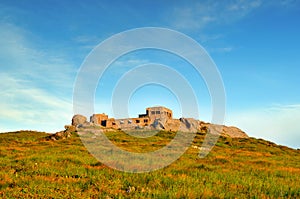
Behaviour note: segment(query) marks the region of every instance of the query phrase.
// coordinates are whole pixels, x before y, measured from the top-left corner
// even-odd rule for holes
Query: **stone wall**
[[[149,116],[151,122],[155,121],[157,119],[172,119],[173,115],[172,111],[170,109],[163,107],[150,107],[146,109],[146,114],[148,114],[148,118]]]
[[[107,115],[103,113],[101,114],[93,114],[90,118],[90,122],[95,123],[93,124],[98,124],[102,126],[106,126],[106,122],[108,119],[108,115]]]

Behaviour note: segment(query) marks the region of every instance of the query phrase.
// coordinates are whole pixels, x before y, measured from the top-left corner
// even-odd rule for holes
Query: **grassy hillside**
[[[44,138],[49,134],[36,132],[24,131],[20,132],[0,134],[0,198],[211,198],[300,198],[300,151],[277,145],[263,140],[251,138],[247,139],[234,139],[221,137],[211,153],[204,159],[198,158],[198,150],[190,147],[181,158],[166,168],[154,172],[138,174],[120,172],[109,168],[98,162],[85,148],[77,135],[67,139],[55,141],[48,141]],[[149,151],[157,149],[163,146],[173,138],[174,134],[166,132],[161,132],[155,136],[147,139],[132,138],[121,132],[111,132],[106,135],[118,145],[126,150],[138,152],[145,149]],[[193,146],[201,146],[204,135],[198,134],[194,141]]]

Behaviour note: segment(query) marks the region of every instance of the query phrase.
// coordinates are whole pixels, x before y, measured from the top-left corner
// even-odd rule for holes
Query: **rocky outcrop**
[[[244,132],[238,128],[236,127],[230,127],[223,125],[218,125],[202,122],[200,122],[200,132],[205,133],[210,132],[216,134],[220,134],[221,136],[235,138],[248,138],[248,135]]]
[[[179,119],[156,119],[151,125],[152,129],[157,130],[174,131],[191,132],[195,132],[199,131],[199,121],[192,118],[181,118]]]
[[[179,130],[183,132],[198,132],[200,129],[200,124],[199,120],[196,120],[192,118],[180,118],[180,128]]]
[[[128,131],[129,130],[140,131],[155,130],[172,131],[174,132],[178,131],[185,132],[199,132],[204,134],[209,133],[222,136],[234,138],[248,138],[247,134],[238,128],[234,127],[230,127],[226,126],[207,123],[191,118],[170,119],[164,118],[160,118],[154,120],[151,125],[147,126],[138,125],[129,125],[127,128],[125,124],[123,129],[119,126],[115,128],[110,129],[119,129]],[[72,126],[76,132],[76,128],[86,126],[98,125],[99,124],[91,123],[87,122],[86,117],[81,115],[74,115],[72,119]],[[61,136],[66,137],[65,132],[59,132]],[[122,119],[123,123],[128,123],[128,121],[123,120]]]
[[[72,119],[72,126],[75,126],[76,128],[76,126],[85,124],[87,122],[87,118],[85,116],[81,115],[77,114],[79,115],[74,115]]]
[[[226,137],[239,138],[248,138],[248,135],[244,132],[238,128],[234,127],[230,127],[222,125],[219,125],[207,123],[191,118],[181,118],[179,119],[156,119],[150,126],[150,128],[146,127],[143,127],[135,128],[135,130],[147,130],[145,129],[153,130],[157,130],[172,131],[177,132],[175,131],[190,132],[200,132],[204,134],[209,133]]]
[[[249,137],[245,132],[240,129],[236,127],[231,127],[223,126],[223,128],[222,135],[226,137],[239,138],[247,138]]]
[[[181,123],[179,119],[169,119],[171,120],[166,120],[168,121],[164,124],[166,125],[164,126],[166,131],[174,131],[172,132],[178,131],[178,130],[180,127]]]
[[[166,129],[165,126],[166,121],[167,120],[158,119],[154,120],[154,121],[151,125],[152,128],[156,130],[165,130]]]
[[[71,125],[65,125],[65,129],[64,131],[60,131],[45,138],[48,140],[52,140],[55,141],[57,140],[66,139],[72,136],[76,131],[76,127]]]

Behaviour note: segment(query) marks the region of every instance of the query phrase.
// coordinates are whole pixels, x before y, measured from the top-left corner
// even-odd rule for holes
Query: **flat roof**
[[[172,111],[172,110],[163,106],[155,106],[151,107],[147,107],[146,109],[157,108],[162,108]]]

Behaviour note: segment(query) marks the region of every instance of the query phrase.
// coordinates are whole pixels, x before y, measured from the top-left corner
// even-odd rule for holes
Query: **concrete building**
[[[165,107],[159,106],[155,107],[150,107],[146,108],[146,113],[144,114],[140,114],[138,118],[130,118],[120,119],[108,118],[108,116],[103,113],[104,114],[94,114],[91,118],[91,122],[97,124],[98,124],[104,127],[111,128],[116,128],[114,129],[122,128],[120,129],[132,128],[148,126],[152,124],[153,124],[156,119],[164,119],[169,120],[167,119],[172,119],[173,115],[172,110],[169,109]]]
[[[101,114],[93,114],[90,118],[90,122],[95,123],[93,124],[98,124],[102,126],[106,126],[107,125],[108,115],[107,115],[103,113]]]
[[[165,107],[159,106],[157,107],[152,107],[146,108],[146,114],[144,115],[139,115],[139,117],[143,117],[144,116],[149,118],[152,122],[156,120],[154,119],[172,119],[173,115],[172,110],[169,109]]]

